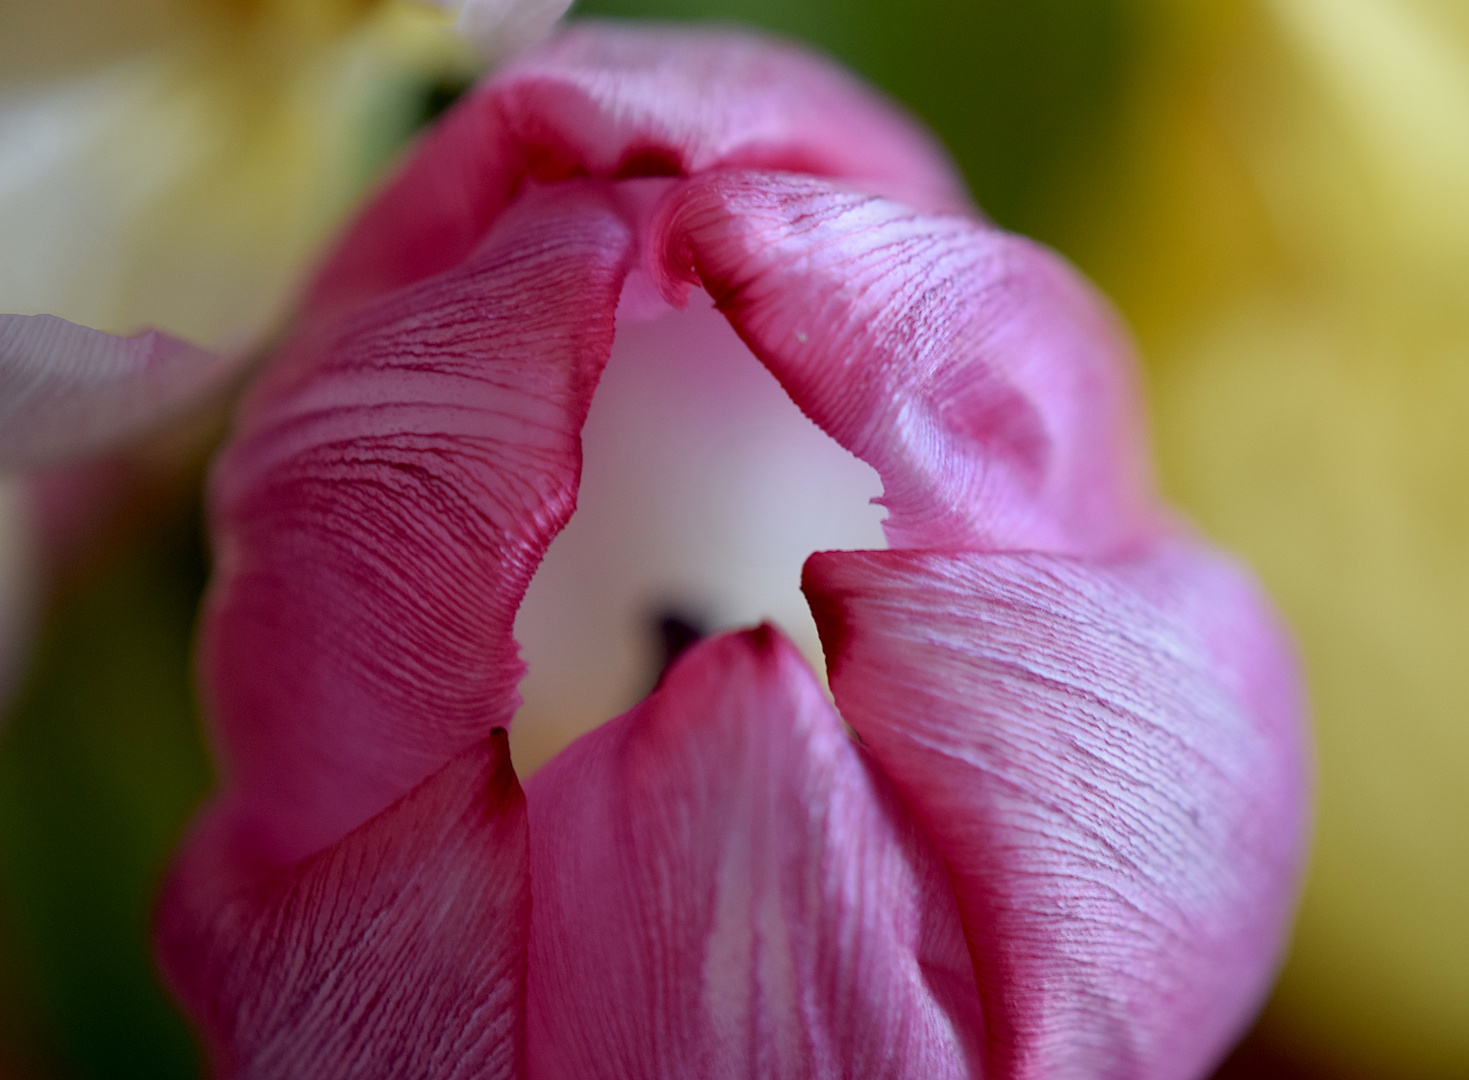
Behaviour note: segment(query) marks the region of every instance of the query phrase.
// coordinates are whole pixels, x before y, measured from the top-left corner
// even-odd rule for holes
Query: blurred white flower
[[[497,60],[535,44],[547,37],[571,6],[573,0],[431,0],[446,9],[457,13],[457,28],[487,59]]]
[[[108,332],[125,334],[151,325],[221,352],[249,348],[280,318],[310,259],[370,176],[384,125],[406,135],[408,97],[436,76],[469,71],[471,61],[441,15],[427,5],[331,1],[228,3],[175,4],[174,19],[122,55],[79,68],[58,58],[45,69],[0,80],[0,311],[55,314]]]

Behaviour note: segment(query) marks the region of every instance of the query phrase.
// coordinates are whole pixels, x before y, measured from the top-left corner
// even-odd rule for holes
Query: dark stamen
[[[659,684],[680,655],[704,638],[709,633],[704,619],[681,608],[665,608],[655,613],[650,620],[650,630],[654,639],[656,677],[653,683],[654,689]]]

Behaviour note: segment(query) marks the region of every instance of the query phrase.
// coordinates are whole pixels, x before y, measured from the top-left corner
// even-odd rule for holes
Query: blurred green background
[[[1318,845],[1294,955],[1261,1027],[1224,1069],[1228,1077],[1469,1077],[1469,848],[1469,688],[1459,660],[1469,639],[1469,448],[1462,422],[1469,388],[1469,13],[1451,0],[784,0],[586,0],[575,14],[721,20],[763,26],[822,47],[915,110],[951,148],[982,207],[999,223],[1058,246],[1115,297],[1141,343],[1164,489],[1211,534],[1255,564],[1298,630],[1315,700],[1321,794]],[[0,731],[0,1077],[189,1077],[198,1067],[189,1033],[154,980],[145,938],[151,898],[169,851],[210,782],[190,679],[190,641],[206,560],[197,494],[202,456],[181,472],[132,487],[139,495],[59,569],[31,668]],[[463,59],[383,78],[356,115],[354,189],[463,85]]]

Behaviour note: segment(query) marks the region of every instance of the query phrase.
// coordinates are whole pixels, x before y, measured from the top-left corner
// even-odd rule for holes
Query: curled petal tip
[[[1150,534],[1156,526],[1128,347],[1104,302],[1054,253],[961,214],[928,214],[843,184],[806,176],[732,171],[696,179],[664,202],[657,225],[663,292],[673,298],[691,279],[702,283],[742,337],[807,415],[883,478],[888,540],[896,547],[960,550],[1037,549],[1093,554],[1116,553]]]

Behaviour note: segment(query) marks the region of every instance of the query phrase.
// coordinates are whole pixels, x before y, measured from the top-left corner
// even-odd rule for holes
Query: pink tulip
[[[940,151],[890,106],[814,57],[750,36],[581,25],[502,71],[452,111],[348,233],[311,289],[297,330],[251,393],[212,478],[216,570],[204,617],[200,674],[221,762],[221,788],[189,836],[161,903],[157,945],[167,980],[202,1030],[218,1075],[248,1077],[951,1077],[1188,1079],[1206,1073],[1259,1007],[1283,948],[1304,853],[1308,801],[1301,696],[1287,638],[1249,577],[1170,518],[1152,491],[1130,357],[1112,313],[1062,259],[979,218]],[[575,506],[581,462],[579,434],[611,346],[628,280],[676,305],[700,286],[807,416],[881,475],[889,550],[816,553],[803,582],[823,640],[835,708],[801,655],[771,626],[705,640],[683,656],[646,701],[577,741],[520,789],[506,747],[522,671],[511,626],[533,572]]]

